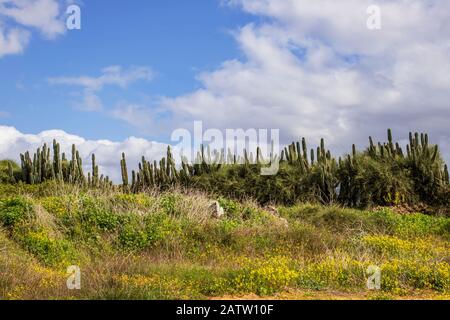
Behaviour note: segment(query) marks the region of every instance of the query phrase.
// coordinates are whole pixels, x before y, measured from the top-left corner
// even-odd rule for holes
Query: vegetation
[[[66,186],[65,190],[48,194],[56,182],[46,182],[44,190],[33,186],[3,186],[0,198],[0,299],[201,299],[222,297],[259,296],[310,298],[337,291],[360,298],[379,298],[426,297],[448,299],[450,291],[450,218],[429,216],[420,213],[401,215],[388,208],[365,211],[329,206],[306,204],[279,208],[279,216],[251,201],[238,202],[224,198],[219,199],[226,212],[226,216],[214,220],[208,210],[211,199],[202,194],[176,191],[130,194],[109,190],[84,190],[76,186]],[[66,286],[66,268],[72,265],[80,266],[82,273],[82,290],[68,290]],[[372,264],[381,268],[381,291],[367,291],[367,270]]]
[[[433,207],[427,211],[448,214],[450,189],[448,168],[441,158],[438,146],[430,144],[427,134],[411,134],[406,150],[393,140],[392,132],[388,130],[388,142],[375,144],[371,137],[369,146],[365,151],[358,152],[354,144],[350,154],[342,158],[334,158],[326,148],[323,138],[318,148],[309,150],[305,140],[290,145],[283,150],[280,159],[280,170],[276,176],[261,176],[261,168],[278,159],[274,154],[269,161],[264,159],[260,150],[256,150],[256,157],[244,150],[244,157],[216,151],[211,156],[211,151],[202,147],[194,164],[189,164],[184,158],[181,165],[177,166],[169,147],[167,153],[167,157],[152,163],[143,158],[137,171],[132,170],[130,178],[125,153],[120,162],[122,177],[121,189],[125,192],[137,193],[152,189],[163,191],[176,187],[200,190],[211,194],[241,200],[252,198],[262,205],[266,204],[293,205],[299,202],[308,202],[324,204],[339,204],[347,207],[362,208],[393,205],[407,207],[421,205]],[[99,174],[94,155],[92,155],[92,169],[86,177],[83,171],[83,163],[75,146],[73,146],[71,160],[67,160],[65,154],[60,155],[60,145],[54,140],[52,157],[49,148],[45,145],[35,153],[32,160],[29,151],[21,156],[21,170],[11,162],[4,162],[0,164],[1,181],[15,183],[38,184],[45,181],[55,181],[73,184],[86,188],[114,189],[113,185],[109,178]]]
[[[166,158],[152,164],[143,158],[138,170],[129,172],[125,153],[120,162],[123,182],[117,186],[101,173],[92,154],[92,169],[85,176],[82,159],[73,145],[70,161],[60,151],[60,145],[54,140],[53,152],[45,145],[32,156],[29,152],[22,154],[20,166],[9,160],[0,161],[0,299],[201,299],[227,297],[334,298],[336,293],[350,297],[374,299],[392,299],[408,297],[449,299],[450,295],[450,193],[448,169],[442,160],[437,146],[430,144],[426,134],[411,134],[405,152],[388,131],[388,142],[375,144],[372,140],[366,150],[358,152],[355,145],[348,156],[336,160],[326,148],[323,139],[317,150],[309,150],[304,139],[287,147],[280,156],[280,172],[274,176],[262,176],[259,169],[266,164],[258,149],[255,158],[245,150],[243,157],[201,149],[196,164],[183,163],[177,167],[169,147]],[[82,274],[82,290],[68,290],[66,283],[68,266],[80,266]],[[381,288],[377,291],[367,290],[368,269],[374,266],[381,270]],[[226,214],[218,218],[211,211],[212,200],[217,200]],[[270,161],[276,161],[277,157],[272,155]]]

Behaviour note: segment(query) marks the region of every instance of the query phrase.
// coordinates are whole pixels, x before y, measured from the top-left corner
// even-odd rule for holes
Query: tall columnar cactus
[[[122,153],[121,167],[122,183],[122,184],[124,188],[128,188],[129,183],[128,176],[128,171],[127,166],[125,153]]]
[[[95,154],[92,154],[92,184],[94,187],[98,187],[99,185],[99,171],[98,166],[96,163],[96,159]]]
[[[60,145],[53,139],[53,157],[51,157],[51,152],[49,147],[45,144],[34,153],[32,159],[29,152],[20,155],[22,172],[22,181],[28,184],[35,184],[44,182],[50,180],[54,180],[60,183],[66,183],[75,184],[84,187],[88,186],[103,187],[111,187],[111,182],[108,177],[103,176],[102,182],[100,182],[98,168],[95,164],[95,155],[93,155],[94,162],[92,176],[89,182],[83,171],[83,163],[79,153],[74,144],[72,147],[71,161],[67,161],[65,153],[61,154]]]
[[[450,182],[450,180],[449,174],[448,167],[446,164],[444,167],[444,181],[448,186]]]
[[[54,158],[54,162],[53,162],[55,174],[56,174],[56,180],[62,182],[64,178],[63,177],[62,162],[60,154],[60,147],[59,143],[56,142],[56,140],[53,140],[53,144],[54,154],[53,153]]]
[[[446,197],[444,192],[448,192],[449,178],[448,167],[444,165],[437,146],[430,144],[427,134],[411,133],[405,155],[399,143],[394,141],[392,131],[388,129],[387,142],[376,144],[370,136],[370,147],[364,152],[358,152],[354,144],[348,156],[337,161],[325,147],[325,142],[322,138],[318,148],[309,150],[304,138],[287,146],[282,152],[281,159],[272,152],[270,158],[271,164],[275,158],[283,160],[278,176],[263,177],[259,175],[263,161],[260,149],[255,150],[245,150],[241,153],[234,154],[229,150],[211,150],[202,146],[195,164],[189,164],[186,159],[182,159],[181,168],[177,168],[171,148],[167,148],[167,156],[157,161],[149,162],[143,157],[138,169],[131,172],[131,187],[129,184],[127,163],[124,153],[120,162],[124,192],[140,192],[150,188],[166,189],[178,185],[189,187],[200,187],[204,190],[239,197],[253,197],[270,201],[290,201],[290,203],[301,200],[329,203],[339,199],[340,203],[356,206],[367,203],[376,204],[383,204],[383,193],[414,188],[413,200],[418,194],[422,201],[437,203]],[[22,181],[33,184],[51,180],[98,188],[111,188],[112,183],[107,176],[100,175],[95,155],[92,155],[92,169],[85,178],[83,171],[83,163],[78,151],[72,145],[72,154],[69,162],[57,142],[53,140],[53,157],[46,144],[32,155],[28,152],[21,154]],[[229,169],[222,170],[222,162],[226,159]],[[404,182],[404,177],[410,180]],[[10,167],[8,171],[11,178]]]

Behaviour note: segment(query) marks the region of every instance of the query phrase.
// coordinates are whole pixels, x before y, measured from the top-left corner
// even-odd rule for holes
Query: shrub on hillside
[[[10,198],[0,200],[0,223],[7,227],[12,227],[21,221],[25,220],[32,216],[33,212],[33,206],[27,199],[20,197]]]

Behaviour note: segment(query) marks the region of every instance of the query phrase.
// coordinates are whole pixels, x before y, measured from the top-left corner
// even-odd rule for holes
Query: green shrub
[[[240,223],[236,220],[232,219],[224,219],[210,224],[198,232],[206,234],[202,242],[215,243],[220,244],[226,246],[230,246],[236,242],[237,238],[233,233],[240,227]]]
[[[147,248],[150,244],[150,240],[145,229],[145,225],[135,217],[129,217],[125,223],[121,228],[119,235],[119,242],[122,247],[127,250],[134,251],[141,250]]]
[[[33,205],[29,201],[24,198],[20,197],[15,197],[17,198],[12,198],[0,200],[0,221],[4,226],[8,227],[12,227],[21,221],[25,220],[31,217],[33,213]]]
[[[156,199],[146,194],[115,194],[112,199],[114,205],[118,205],[125,209],[135,209],[133,208],[141,209],[145,209],[150,208],[152,204],[156,203]]]
[[[100,200],[94,198],[88,197],[82,197],[82,204],[79,210],[80,210],[78,214],[83,223],[86,227],[86,229],[90,228],[89,231],[94,232],[98,231],[102,232],[109,231],[113,231],[117,229],[120,224],[122,220],[120,215],[114,211],[104,203]]]
[[[236,218],[234,219],[240,218],[241,212],[241,205],[236,201],[229,199],[221,197],[218,201],[220,205],[224,210],[227,216],[231,218]]]
[[[25,229],[18,232],[15,237],[18,242],[22,244],[28,251],[46,265],[55,266],[65,263],[69,265],[74,263],[77,258],[77,253],[69,242],[65,240],[52,238],[44,229],[36,230],[31,230]]]
[[[137,251],[149,248],[154,247],[163,242],[170,237],[175,237],[179,236],[181,232],[180,226],[172,219],[164,213],[146,215],[143,219],[141,217],[134,215],[127,216],[120,229],[119,234],[119,242],[120,246],[127,250],[133,251]]]
[[[392,292],[396,294],[401,294],[411,289],[429,289],[444,292],[449,292],[450,288],[450,264],[443,262],[438,262],[425,264],[407,260],[395,260],[385,264],[381,268],[381,287],[383,291]]]
[[[144,218],[145,228],[150,244],[156,244],[163,241],[169,237],[177,237],[181,232],[181,228],[179,224],[172,218],[162,213],[157,213],[148,215]]]
[[[166,214],[170,216],[178,216],[181,214],[180,213],[177,206],[178,201],[180,201],[179,196],[175,194],[171,193],[166,193],[161,197],[160,201],[160,205],[164,212]]]
[[[394,233],[400,236],[411,237],[420,237],[434,234],[439,235],[448,236],[449,234],[448,230],[446,230],[446,226],[450,223],[450,218],[436,217],[426,215],[417,213],[409,215],[397,216],[397,221]]]

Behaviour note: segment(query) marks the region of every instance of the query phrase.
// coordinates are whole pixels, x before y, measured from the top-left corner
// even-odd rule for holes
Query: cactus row
[[[72,145],[71,156],[70,160],[67,159],[65,153],[61,153],[60,143],[53,139],[53,156],[49,147],[45,143],[42,148],[38,148],[32,157],[28,151],[20,155],[21,162],[22,176],[21,181],[28,184],[38,184],[47,181],[56,181],[60,183],[67,183],[81,186],[94,187],[112,187],[113,184],[108,177],[103,175],[99,176],[99,169],[95,161],[95,154],[92,155],[92,172],[88,173],[87,178],[84,173],[83,168],[83,162],[75,145]],[[14,178],[11,167],[10,172],[12,179]]]
[[[124,154],[121,163],[124,189],[131,192],[139,192],[149,188],[166,189],[171,186],[182,186],[190,188],[198,188],[211,192],[228,196],[253,197],[262,202],[275,202],[318,201],[324,203],[339,203],[351,206],[384,205],[392,202],[395,197],[407,202],[418,201],[436,203],[448,201],[448,195],[450,190],[448,168],[441,159],[438,146],[429,144],[428,134],[411,133],[409,143],[406,147],[406,152],[393,138],[392,132],[389,128],[386,142],[374,142],[372,137],[369,138],[369,147],[364,151],[358,152],[356,146],[352,145],[352,152],[343,158],[334,158],[322,138],[318,147],[309,149],[304,138],[298,142],[294,142],[282,150],[280,160],[280,172],[274,177],[264,177],[260,175],[260,169],[264,160],[260,149],[256,149],[256,156],[246,150],[239,156],[223,150],[213,152],[207,147],[201,146],[194,164],[189,164],[186,159],[182,159],[180,167],[176,167],[170,148],[167,152],[167,156],[158,162],[151,163],[143,157],[138,170],[132,172],[131,185],[128,185],[128,173]]]
[[[443,163],[438,146],[430,143],[428,134],[410,133],[406,149],[394,141],[392,132],[389,128],[387,135],[387,142],[375,142],[370,136],[368,149],[358,152],[356,145],[352,145],[352,151],[344,157],[336,159],[327,148],[323,138],[317,148],[309,148],[305,139],[291,144],[282,150],[280,157],[272,152],[269,159],[264,159],[261,149],[257,148],[255,153],[244,150],[239,156],[228,150],[212,150],[208,147],[201,146],[194,163],[189,163],[186,158],[181,158],[181,163],[177,166],[170,147],[168,147],[166,156],[158,161],[142,158],[137,169],[129,172],[124,152],[120,161],[123,191],[135,193],[154,188],[164,190],[176,186],[199,189],[221,195],[244,198],[252,197],[262,203],[277,202],[289,204],[299,201],[317,201],[323,203],[338,203],[352,207],[374,205],[384,205],[396,202],[423,202],[433,204],[450,204],[449,168]],[[22,181],[29,184],[35,184],[50,180],[94,188],[111,188],[113,185],[109,178],[100,174],[95,155],[92,155],[92,169],[86,176],[83,171],[83,163],[79,153],[73,145],[70,160],[61,152],[59,143],[53,141],[53,154],[46,144],[32,155],[28,152],[21,154],[21,175],[20,179],[9,164],[8,171],[11,183]],[[261,167],[279,159],[280,169],[276,176],[261,176]]]

